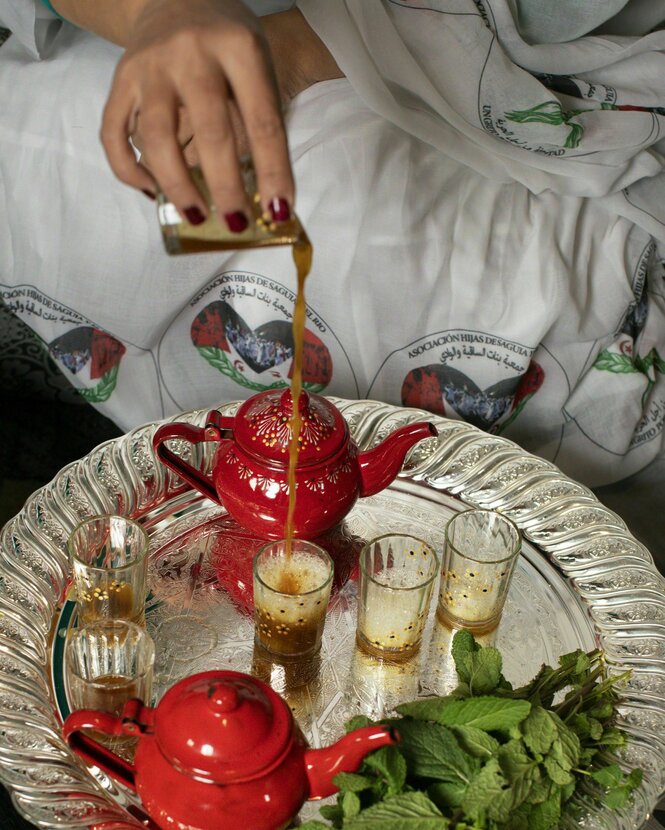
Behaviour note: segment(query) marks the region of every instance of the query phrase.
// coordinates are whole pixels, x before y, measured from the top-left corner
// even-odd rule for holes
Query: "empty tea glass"
[[[144,623],[144,613],[149,542],[146,532],[138,523],[126,517],[115,515],[89,517],[81,522],[68,537],[67,546],[72,564],[77,598],[78,622],[82,625],[105,619],[126,619],[140,624]]]
[[[301,657],[314,655],[320,648],[327,608],[330,596],[334,569],[332,559],[324,549],[314,543],[299,539],[292,539],[290,552],[286,540],[272,542],[262,547],[254,557],[253,580],[256,642],[270,652],[283,657]]]
[[[437,615],[440,621],[449,628],[466,628],[477,634],[487,633],[493,630],[499,623],[521,546],[521,533],[512,521],[497,511],[486,509],[470,509],[457,514],[447,523]]]
[[[151,698],[155,650],[153,641],[143,628],[126,620],[105,620],[82,627],[71,633],[66,646],[65,669],[69,700],[72,710],[89,709],[119,715],[128,700],[137,698],[149,705]]]
[[[427,618],[434,583],[438,570],[438,558],[433,548],[423,540],[407,534],[387,534],[368,542],[362,550],[360,557],[357,640],[359,647],[371,655],[395,661],[403,660],[413,655],[419,648]]]

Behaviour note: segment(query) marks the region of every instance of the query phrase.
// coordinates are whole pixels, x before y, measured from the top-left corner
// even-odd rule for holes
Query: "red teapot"
[[[356,772],[367,753],[399,740],[392,728],[372,725],[349,733],[334,745],[319,750],[310,750],[285,701],[264,683],[248,675],[230,671],[210,671],[188,677],[171,687],[154,710],[135,699],[126,703],[120,716],[85,709],[70,714],[63,727],[64,737],[75,752],[138,793],[148,814],[162,830],[220,830],[224,828],[251,828],[255,830],[279,830],[288,826],[306,800],[323,798],[338,791],[331,779],[341,771]],[[81,731],[90,729],[112,735],[139,736],[133,766]]]
[[[205,428],[183,423],[168,423],[158,428],[153,439],[153,446],[160,460],[201,493],[224,506],[238,523],[262,538],[277,539],[284,537],[288,506],[288,462],[293,408],[291,390],[274,389],[257,394],[243,403],[235,416],[223,416],[216,410],[209,412]],[[299,398],[299,410],[302,421],[296,476],[297,496],[294,519],[294,535],[303,538],[316,538],[339,523],[353,506],[357,498],[373,495],[388,486],[397,475],[409,449],[421,439],[438,435],[430,422],[419,422],[398,429],[369,451],[361,452],[351,438],[346,422],[339,410],[325,397],[303,391]],[[195,444],[204,441],[219,441],[212,467],[212,479],[174,453],[164,442],[175,437]]]

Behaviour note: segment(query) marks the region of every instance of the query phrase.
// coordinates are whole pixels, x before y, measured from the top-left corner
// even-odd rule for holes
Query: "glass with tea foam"
[[[292,539],[289,547],[286,540],[272,542],[262,547],[255,556],[253,573],[254,577],[255,638],[258,644],[271,653],[285,657],[301,657],[314,655],[320,648],[332,583],[334,568],[332,560],[326,551],[314,543],[299,539]]]

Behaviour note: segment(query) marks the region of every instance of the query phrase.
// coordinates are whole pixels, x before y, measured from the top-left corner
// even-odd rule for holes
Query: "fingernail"
[[[284,222],[290,219],[291,214],[289,205],[285,198],[276,197],[271,200],[269,207],[270,213],[274,222]]]
[[[185,215],[189,223],[193,225],[200,225],[205,221],[205,217],[201,210],[196,206],[192,206],[184,210]]]
[[[149,199],[154,201],[156,197],[153,193],[147,190],[143,189],[142,192]]]
[[[236,212],[224,214],[224,218],[230,231],[234,233],[242,233],[248,226],[249,222],[245,214],[240,211],[236,211]]]

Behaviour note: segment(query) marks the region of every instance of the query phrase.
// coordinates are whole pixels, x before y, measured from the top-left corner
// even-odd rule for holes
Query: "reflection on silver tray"
[[[143,826],[131,815],[132,799],[101,775],[96,778],[76,761],[59,737],[58,719],[67,713],[66,691],[62,682],[62,648],[74,605],[64,599],[70,572],[64,548],[68,533],[82,516],[119,511],[139,518],[151,535],[151,598],[146,621],[158,644],[157,695],[185,674],[216,668],[252,671],[285,696],[313,746],[336,740],[347,718],[359,711],[377,718],[401,701],[445,692],[451,688],[450,634],[431,618],[419,656],[399,667],[368,659],[354,647],[356,590],[352,555],[364,539],[392,529],[413,532],[440,547],[446,518],[467,504],[501,508],[523,529],[526,544],[495,642],[504,653],[506,675],[518,684],[532,676],[541,664],[575,648],[603,647],[611,671],[633,670],[621,711],[622,726],[632,735],[624,760],[645,770],[645,780],[632,805],[620,813],[593,812],[581,822],[584,827],[638,828],[665,788],[665,582],[655,569],[649,552],[629,534],[622,520],[601,505],[588,489],[568,479],[551,464],[528,454],[508,440],[490,436],[469,425],[429,415],[441,434],[416,446],[406,460],[403,476],[382,494],[360,501],[328,541],[342,579],[329,613],[320,658],[295,669],[278,665],[254,649],[252,621],[245,611],[251,556],[258,543],[234,524],[223,510],[186,488],[155,460],[150,441],[157,425],[147,425],[102,446],[60,472],[51,483],[36,493],[0,535],[0,777],[12,790],[16,806],[29,820],[44,827],[80,828],[112,819],[129,828]],[[345,415],[355,440],[363,447],[371,447],[400,425],[422,418],[424,413],[373,402],[333,400]],[[194,463],[210,465],[210,447],[174,442],[173,447]],[[201,424],[206,412],[191,412],[177,419]],[[315,815],[316,805],[305,806],[303,816]],[[221,407],[230,415],[238,403]]]

